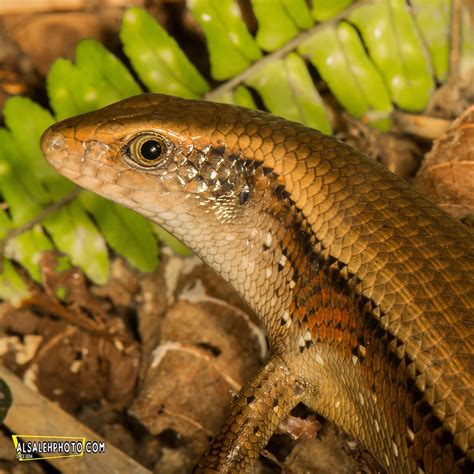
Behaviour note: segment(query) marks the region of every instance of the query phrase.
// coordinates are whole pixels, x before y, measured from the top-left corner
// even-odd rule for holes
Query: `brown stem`
[[[433,140],[439,137],[448,130],[452,123],[451,121],[439,118],[422,115],[405,113],[400,111],[396,111],[391,115],[397,127],[404,131],[403,132],[412,134],[428,140]]]
[[[459,65],[462,42],[461,33],[462,11],[462,0],[453,0],[452,6],[452,10],[451,33],[450,38],[451,42],[449,64],[449,82],[454,81],[459,77]]]

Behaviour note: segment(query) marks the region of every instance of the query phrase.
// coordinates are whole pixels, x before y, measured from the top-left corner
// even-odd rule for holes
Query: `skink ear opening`
[[[250,197],[251,192],[250,187],[248,184],[245,184],[243,188],[241,190],[239,196],[239,203],[240,205],[244,205],[248,200]]]

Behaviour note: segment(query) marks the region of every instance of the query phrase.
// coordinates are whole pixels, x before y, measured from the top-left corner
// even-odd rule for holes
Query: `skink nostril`
[[[66,140],[63,134],[52,130],[47,130],[44,134],[41,139],[41,147],[44,153],[53,152],[57,153],[66,150],[67,146]]]
[[[50,142],[50,148],[54,151],[59,151],[65,148],[66,146],[66,142],[63,136],[59,134],[55,134],[52,138]]]

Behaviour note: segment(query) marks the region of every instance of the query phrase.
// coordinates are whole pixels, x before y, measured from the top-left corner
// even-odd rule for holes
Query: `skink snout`
[[[40,144],[44,155],[50,164],[57,167],[56,163],[64,157],[67,151],[67,141],[64,135],[60,132],[55,130],[53,126],[44,132],[41,138]]]

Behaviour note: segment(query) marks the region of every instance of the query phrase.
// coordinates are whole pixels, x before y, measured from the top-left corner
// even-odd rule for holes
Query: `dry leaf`
[[[415,179],[414,183],[418,190],[446,211],[455,217],[461,218],[474,213],[474,106],[471,106],[455,121],[452,126],[445,134],[435,141],[432,149],[426,156],[424,162]]]
[[[180,298],[167,313],[161,328],[161,342],[153,352],[150,367],[141,391],[129,411],[154,434],[172,429],[189,440],[191,451],[197,455],[205,449],[209,439],[219,428],[229,407],[233,393],[237,392],[242,384],[256,372],[261,363],[261,340],[256,334],[256,328],[245,313],[223,301],[209,297],[197,290],[191,293],[183,293]]]

